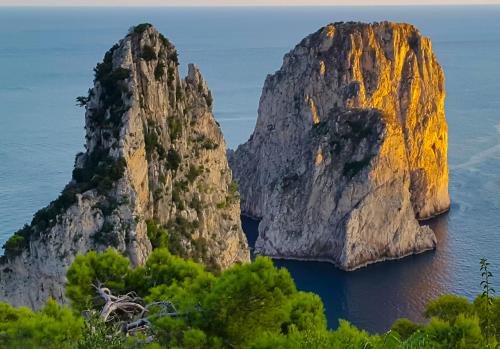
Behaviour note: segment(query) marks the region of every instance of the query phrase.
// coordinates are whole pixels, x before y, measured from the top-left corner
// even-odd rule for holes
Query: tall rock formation
[[[285,57],[281,69],[266,79],[260,102],[256,127],[248,142],[238,147],[237,152],[230,152],[230,164],[239,183],[243,213],[261,219],[256,249],[258,253],[285,258],[328,260],[348,271],[372,262],[399,257],[435,248],[435,237],[429,227],[420,227],[416,219],[428,218],[449,209],[447,154],[447,126],[444,113],[444,75],[432,51],[431,41],[411,25],[385,22],[368,24],[350,22],[330,24],[304,39]]]
[[[16,233],[5,245],[5,254],[0,265],[0,300],[37,309],[50,297],[64,302],[65,273],[76,255],[92,250],[103,250],[110,246],[126,254],[135,266],[143,263],[153,247],[167,244],[172,252],[185,257],[191,257],[215,269],[223,269],[234,263],[249,261],[249,254],[246,239],[241,229],[239,199],[226,158],[226,146],[220,129],[211,112],[212,96],[198,69],[190,64],[188,75],[184,80],[179,77],[177,53],[172,44],[148,23],[132,28],[129,34],[109,51],[95,69],[94,86],[87,97],[78,97],[81,104],[86,106],[86,152],[77,155],[72,180],[55,201],[35,214],[32,223]]]

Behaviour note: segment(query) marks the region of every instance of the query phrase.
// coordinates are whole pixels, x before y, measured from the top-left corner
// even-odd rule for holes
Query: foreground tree
[[[394,322],[392,330],[382,335],[371,335],[342,320],[335,331],[328,330],[321,300],[317,295],[297,291],[288,271],[276,268],[269,258],[260,257],[250,264],[236,265],[217,276],[205,270],[202,265],[172,255],[167,249],[157,248],[143,267],[131,268],[128,259],[111,249],[102,253],[92,252],[78,257],[68,271],[67,296],[74,311],[50,301],[42,311],[34,312],[25,308],[16,309],[6,304],[0,304],[0,348],[111,349],[309,349],[410,349],[426,348],[435,349],[478,349],[495,348],[500,327],[500,299],[492,296],[491,273],[487,274],[488,292],[482,294],[472,303],[463,297],[445,295],[429,303],[424,315],[429,318],[429,324],[419,325],[404,318]]]

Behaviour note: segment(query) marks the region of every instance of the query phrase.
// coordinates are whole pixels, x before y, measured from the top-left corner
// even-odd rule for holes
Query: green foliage
[[[286,325],[285,332],[288,332],[292,327],[300,331],[312,331],[320,329],[326,329],[326,319],[324,313],[323,304],[320,297],[318,295],[311,293],[305,293],[299,292],[291,300],[291,308],[289,321]]]
[[[182,216],[178,215],[173,219],[168,222],[167,228],[171,234],[178,234],[186,238],[190,238],[193,232],[198,228],[199,222],[197,221],[190,221]]]
[[[202,305],[210,321],[205,323],[209,330],[224,338],[237,347],[242,347],[251,342],[262,333],[269,332],[280,332],[282,324],[289,319],[291,308],[289,298],[297,292],[288,271],[275,269],[270,258],[258,257],[254,263],[236,266],[223,273],[216,281],[210,294],[205,300]]]
[[[188,173],[187,173],[186,177],[190,183],[193,183],[196,178],[202,174],[204,170],[203,166],[190,165]]]
[[[195,209],[198,214],[202,211],[203,207],[203,205],[201,201],[197,195],[194,195],[189,205],[191,208]]]
[[[496,337],[496,339],[500,335],[498,319],[498,315],[492,313],[494,303],[493,296],[495,294],[495,290],[491,284],[491,278],[493,278],[493,274],[489,271],[490,264],[486,258],[481,258],[480,262],[480,266],[481,276],[482,280],[480,284],[483,289],[480,299],[476,304],[481,311],[479,313],[481,317],[481,323],[483,326],[484,332],[487,338]],[[493,318],[498,321],[492,322]]]
[[[159,33],[159,37],[161,42],[165,47],[169,48],[173,45],[170,42],[163,34]]]
[[[20,254],[24,250],[28,247],[29,239],[30,234],[31,236],[31,229],[28,225],[24,225],[24,227],[16,232],[7,240],[3,246],[4,250],[4,254],[7,258],[11,258]]]
[[[228,188],[228,194],[226,198],[226,202],[225,202],[224,206],[227,204],[232,204],[236,203],[239,198],[238,185],[238,183],[233,180],[229,185]]]
[[[177,116],[173,116],[168,119],[168,124],[170,132],[170,137],[172,142],[177,139],[179,138],[182,133],[182,123]]]
[[[429,325],[425,327],[425,331],[428,337],[429,342],[426,344],[426,348],[445,348],[468,349],[481,349],[485,348],[486,342],[481,333],[478,317],[470,318],[460,315],[453,324],[440,319],[434,318]]]
[[[83,168],[75,168],[73,171],[73,177],[74,181],[66,186],[57,199],[51,202],[48,206],[37,211],[34,215],[30,225],[26,225],[10,237],[3,246],[5,250],[5,257],[12,258],[18,255],[29,246],[29,242],[33,237],[37,237],[40,233],[54,226],[57,221],[57,216],[63,212],[76,202],[76,195],[92,189],[97,189],[99,194],[105,194],[113,188],[113,183],[122,178],[125,172],[126,164],[124,158],[114,159],[110,157],[105,153],[94,150],[89,156]],[[109,241],[114,237],[110,236],[105,240]]]
[[[16,309],[5,303],[0,303],[0,347],[7,349],[15,349],[19,348],[28,349],[39,349],[67,349],[74,348],[74,343],[78,341],[82,334],[83,326],[83,320],[74,314],[67,308],[60,306],[52,300],[49,300],[45,307],[39,312],[33,312],[26,308],[22,308]]]
[[[178,55],[176,50],[173,48],[171,48],[168,54],[167,58],[170,60],[177,66],[179,65]]]
[[[91,312],[84,323],[85,325],[82,338],[78,342],[76,349],[125,349],[127,340],[125,336],[116,336],[116,333],[119,333],[120,329],[117,324],[107,324],[100,319],[96,312]]]
[[[119,242],[118,236],[114,229],[114,225],[106,220],[102,226],[100,230],[96,232],[92,235],[92,239],[95,244],[99,244],[105,246],[118,246]]]
[[[212,91],[208,91],[208,93],[205,97],[206,101],[208,107],[211,108],[213,104],[213,98],[211,92]]]
[[[67,276],[68,282],[66,286],[66,296],[70,299],[73,309],[80,311],[101,305],[102,300],[95,297],[95,287],[100,283],[104,284],[115,293],[122,293],[125,289],[125,278],[129,271],[129,259],[120,255],[114,249],[109,249],[103,253],[99,253],[92,251],[83,256],[77,256],[75,260],[67,272]]]
[[[147,227],[147,234],[150,241],[154,249],[159,248],[168,248],[168,237],[169,235],[167,230],[161,227],[159,227],[157,223],[153,220],[146,221]]]
[[[183,182],[175,182],[173,186],[172,193],[172,201],[176,206],[179,210],[183,210],[185,208],[184,205],[183,201],[181,197],[182,188],[179,184]]]
[[[352,179],[354,177],[366,167],[370,164],[371,158],[366,158],[360,161],[356,161],[348,162],[344,164],[343,173],[343,175],[348,177]]]
[[[113,183],[122,178],[125,172],[126,167],[126,163],[123,158],[115,159],[102,152],[94,151],[88,158],[83,168],[75,168],[73,171],[73,179],[76,181],[77,185],[72,187],[78,192],[83,192],[91,189],[96,188],[100,194],[104,194],[112,188]],[[64,204],[64,208],[68,207]],[[72,202],[75,202],[72,197]]]
[[[166,165],[169,170],[176,171],[179,167],[182,160],[181,155],[173,148],[172,148],[168,151],[166,159],[167,161]]]
[[[421,326],[405,318],[400,318],[402,319],[397,319],[392,326],[391,330],[395,332],[399,335],[401,339],[405,340],[410,337],[421,328]]]
[[[444,295],[435,300],[429,302],[424,313],[425,317],[429,318],[436,317],[448,322],[453,323],[460,315],[464,315],[471,316],[474,314],[472,304],[464,297],[460,297],[453,295]]]
[[[112,59],[114,52],[119,46],[116,44],[106,53],[102,63],[98,63],[94,69],[95,75],[95,83],[99,82],[104,92],[100,96],[101,105],[99,108],[91,111],[89,118],[100,127],[115,128],[119,126],[121,122],[121,118],[124,112],[128,109],[123,102],[122,95],[129,93],[127,86],[123,81],[130,77],[130,70],[120,67],[113,69]]]
[[[151,157],[154,151],[156,151],[159,156],[160,160],[166,158],[167,154],[165,149],[159,139],[154,129],[145,129],[144,136],[145,146],[145,150],[148,157],[149,158]]]
[[[203,149],[210,150],[217,149],[219,145],[214,141],[206,136],[202,134],[203,135],[199,135],[195,140],[196,143]]]
[[[159,61],[156,66],[154,72],[155,79],[158,81],[161,81],[166,67],[165,63],[163,61]]]
[[[86,106],[87,102],[88,104],[89,98],[86,96],[79,96],[75,98],[77,99],[76,100],[77,106],[82,107]]]
[[[145,150],[147,155],[150,156],[155,149],[158,144],[158,138],[155,132],[153,131],[149,131],[151,132],[144,132]]]
[[[42,311],[36,313],[26,308],[16,309],[0,302],[0,348],[120,349],[133,348],[158,349],[165,348],[188,349],[356,349],[484,349],[498,347],[495,335],[487,336],[487,331],[495,332],[500,316],[500,299],[482,294],[471,304],[466,299],[455,296],[444,296],[428,305],[425,315],[433,317],[426,325],[418,325],[406,319],[397,320],[390,331],[381,335],[371,335],[341,320],[336,331],[327,330],[322,303],[317,295],[297,291],[289,273],[283,269],[277,269],[268,257],[259,257],[252,263],[233,266],[216,277],[200,264],[174,256],[166,248],[156,248],[143,267],[131,268],[127,259],[112,250],[102,253],[90,252],[84,256],[78,256],[68,271],[67,295],[75,311],[90,309],[85,320],[69,310],[50,301]],[[103,323],[96,315],[102,306],[96,299],[96,290],[92,285],[101,282],[116,295],[133,290],[147,302],[168,301],[174,303],[178,313],[175,317],[161,315],[155,307],[150,308],[151,333],[155,336],[147,342],[144,337],[127,337],[120,333],[118,322]],[[147,221],[149,235],[154,236],[159,234],[160,227],[154,221]],[[488,306],[489,314],[484,314]]]
[[[144,46],[142,49],[142,53],[141,57],[146,61],[150,61],[156,59],[157,59],[157,55],[153,47],[149,45],[144,45]]]
[[[148,29],[152,27],[152,24],[148,23],[144,23],[137,25],[133,28],[133,32],[137,34],[141,34]]]

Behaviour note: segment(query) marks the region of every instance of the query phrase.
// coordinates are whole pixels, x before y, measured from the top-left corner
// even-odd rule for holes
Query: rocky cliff
[[[238,147],[237,152],[230,152],[230,164],[239,183],[243,213],[261,219],[256,249],[257,253],[286,258],[329,260],[347,271],[380,260],[396,258],[434,248],[435,236],[429,228],[419,226],[417,221],[440,213],[449,209],[447,154],[447,126],[444,113],[444,74],[432,51],[431,41],[411,25],[385,22],[370,24],[350,23],[330,24],[304,39],[285,57],[281,69],[266,79],[260,102],[256,127],[248,142]]]
[[[177,53],[173,45],[149,24],[143,24],[131,29],[129,34],[109,51],[95,69],[94,85],[87,96],[79,97],[78,101],[85,106],[86,151],[77,155],[72,179],[57,199],[34,215],[33,221],[15,234],[5,245],[5,254],[0,265],[0,299],[17,306],[24,305],[37,309],[50,297],[64,302],[65,272],[77,254],[113,247],[127,255],[135,266],[142,264],[154,247],[167,245],[173,253],[198,260],[213,269],[223,269],[234,263],[249,261],[249,254],[246,239],[241,229],[239,197],[226,158],[226,146],[220,129],[211,112],[212,98],[205,81],[196,67],[190,64],[188,75],[184,80],[179,77]]]

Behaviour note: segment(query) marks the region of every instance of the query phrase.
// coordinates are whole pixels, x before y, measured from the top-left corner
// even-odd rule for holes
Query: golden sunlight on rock
[[[444,75],[428,40],[413,25],[384,22],[371,24],[348,22],[328,25],[301,41],[285,58],[282,68],[266,80],[260,102],[257,126],[249,142],[239,147],[230,165],[239,184],[243,212],[253,217],[262,217],[255,249],[260,254],[289,258],[330,260],[344,270],[350,270],[378,261],[397,258],[435,248],[436,237],[430,228],[419,225],[417,220],[431,217],[449,209],[447,150],[447,127],[444,111]],[[277,123],[289,126],[278,137],[271,135],[267,125]],[[270,195],[269,188],[280,188]],[[301,233],[290,238],[290,231]],[[299,116],[305,122],[295,122]],[[297,96],[305,96],[305,100],[299,100]]]
[[[335,33],[335,28],[333,24],[331,24],[327,26],[327,36],[330,40],[331,39],[334,37]]]
[[[317,166],[321,164],[323,160],[323,157],[321,148],[318,148],[315,161],[315,165]]]
[[[326,69],[324,61],[320,61],[320,74],[323,76],[325,73]]]
[[[314,100],[311,98],[309,98],[309,101],[314,124],[318,124],[320,121],[318,115],[316,106]]]

